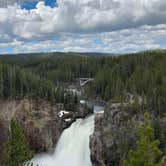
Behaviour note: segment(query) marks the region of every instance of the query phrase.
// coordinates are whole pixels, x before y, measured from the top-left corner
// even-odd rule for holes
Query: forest
[[[94,81],[86,85],[84,89],[86,97],[95,99],[98,98],[108,103],[112,103],[117,102],[124,103],[128,94],[134,95],[135,102],[133,106],[136,111],[140,111],[147,112],[155,116],[154,127],[154,138],[160,140],[161,144],[160,143],[161,151],[165,145],[166,131],[162,130],[158,120],[161,117],[165,116],[166,110],[166,51],[157,51],[149,51],[123,55],[101,56],[93,54],[93,56],[89,54],[59,53],[46,54],[8,55],[0,55],[0,100],[29,98],[36,99],[40,98],[51,102],[52,103],[64,103],[66,110],[71,111],[77,111],[77,107],[79,103],[77,94],[66,90],[66,86],[73,83],[77,79],[81,77],[90,78],[94,78]],[[23,133],[16,122],[12,121],[12,125],[15,125],[19,133]],[[140,107],[138,103],[138,98],[142,99],[143,106]],[[125,166],[130,165],[132,166],[131,161],[125,161]],[[22,134],[21,135],[23,144],[25,141]],[[20,161],[27,160],[22,157]],[[32,151],[27,157],[32,156]],[[28,153],[25,147],[26,151],[22,154]],[[12,166],[16,165],[9,164],[8,164]]]
[[[121,101],[125,99],[127,93],[131,93],[135,96],[139,95],[146,99],[146,101],[149,106],[149,111],[154,111],[158,115],[165,111],[166,105],[166,72],[165,68],[166,64],[166,51],[149,51],[140,53],[118,56],[90,56],[85,54],[73,55],[72,53],[64,54],[59,53],[59,56],[53,54],[44,56],[39,54],[31,55],[22,55],[21,57],[28,56],[22,60],[19,55],[14,57],[11,55],[5,55],[0,58],[0,98],[19,97],[37,97],[44,98],[52,102],[65,102],[64,94],[67,93],[65,90],[66,83],[71,83],[76,79],[82,77],[94,78],[94,81],[86,86],[85,91],[87,96],[97,96],[106,101],[115,100]],[[70,103],[75,101],[75,94],[69,94],[67,99]]]

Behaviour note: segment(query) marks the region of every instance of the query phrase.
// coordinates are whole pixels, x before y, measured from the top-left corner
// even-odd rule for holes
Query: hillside
[[[104,54],[74,53],[28,54],[10,55],[0,55],[0,129],[3,134],[0,138],[3,145],[8,136],[8,129],[13,119],[23,128],[23,132],[29,145],[30,149],[36,152],[49,151],[55,146],[60,135],[64,129],[71,125],[72,122],[79,117],[83,118],[93,112],[92,108],[88,108],[87,105],[81,105],[80,100],[84,100],[88,102],[103,101],[107,104],[104,114],[97,115],[95,119],[95,128],[94,133],[91,137],[91,157],[92,161],[95,166],[110,166],[112,162],[114,166],[121,166],[122,161],[128,158],[128,153],[130,149],[136,149],[137,133],[141,124],[143,124],[145,111],[149,114],[151,123],[154,130],[154,138],[160,141],[159,147],[163,155],[166,155],[166,130],[166,108],[166,51],[156,50],[118,56],[109,56]],[[90,78],[93,80],[82,87],[77,87],[76,83],[79,78]],[[58,113],[63,110],[69,113],[62,119],[58,117]],[[0,150],[4,153],[4,146],[1,145]],[[70,86],[74,86],[74,90],[69,90]],[[59,105],[64,107],[58,111]],[[81,95],[76,92],[81,92]]]

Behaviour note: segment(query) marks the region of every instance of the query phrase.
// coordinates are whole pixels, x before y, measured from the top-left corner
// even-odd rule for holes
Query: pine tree
[[[17,166],[21,165],[26,161],[30,160],[31,159],[33,155],[32,151],[30,151],[26,141],[25,138],[23,131],[21,127],[16,121],[12,120],[9,129],[8,134],[8,138],[5,143],[4,145],[4,149],[3,156],[4,164],[7,166]]]
[[[151,126],[148,114],[146,112],[145,114],[145,119],[144,124],[140,127],[138,135],[139,139],[137,143],[137,149],[135,150],[130,150],[129,155],[129,159],[124,161],[123,166],[162,166],[166,165],[166,161],[165,157],[158,163],[155,162],[161,157],[161,152],[158,146],[160,142],[158,140],[154,140],[154,132],[152,127]]]
[[[138,96],[137,95],[134,100],[133,106],[134,112],[138,113],[140,109],[139,100]]]

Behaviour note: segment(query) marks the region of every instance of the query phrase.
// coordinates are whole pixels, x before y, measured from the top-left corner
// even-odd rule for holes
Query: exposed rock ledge
[[[80,117],[80,112],[76,113],[69,113],[63,116],[64,117],[59,117],[59,111],[57,105],[53,105],[46,101],[42,100],[32,100],[25,99],[21,100],[3,100],[5,101],[0,100],[0,132],[1,130],[0,139],[1,144],[0,147],[0,153],[2,150],[2,145],[6,137],[8,127],[11,120],[12,119],[14,119],[18,121],[22,126],[24,130],[26,137],[31,149],[35,150],[37,152],[51,152],[56,144],[63,130],[69,126],[77,117]],[[81,113],[82,118],[83,117],[87,114],[86,110],[85,113]]]
[[[143,115],[135,115],[131,116],[131,113],[129,113],[125,111],[120,111],[118,107],[107,108],[104,114],[102,115],[103,114],[96,115],[95,120],[95,129],[94,133],[90,138],[91,159],[93,164],[93,166],[119,166],[121,162],[124,158],[126,158],[127,153],[131,146],[135,146],[135,143],[137,139],[136,134],[139,124],[142,123],[143,119]]]
[[[122,165],[122,161],[127,158],[127,156],[129,149],[136,148],[137,136],[138,129],[139,127],[143,122],[144,117],[143,112],[140,111],[136,112],[131,108],[126,107],[122,109],[121,110],[120,105],[113,105],[109,108],[106,108],[104,114],[97,114],[95,118],[95,130],[93,134],[90,138],[90,142],[91,158],[93,165],[94,166],[120,166]],[[160,117],[160,124],[163,131],[166,131],[166,116],[164,115]],[[152,111],[150,114],[150,118],[153,123],[153,121],[155,116]],[[166,146],[163,146],[162,149],[164,155],[166,155]]]

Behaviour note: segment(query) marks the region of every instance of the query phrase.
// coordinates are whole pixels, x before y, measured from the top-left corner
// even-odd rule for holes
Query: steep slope
[[[144,114],[143,111],[135,112],[133,108],[126,107],[126,108],[121,109],[120,106],[116,105],[107,108],[104,114],[100,114],[96,116],[95,121],[95,131],[91,137],[90,140],[91,158],[93,165],[94,166],[120,166],[122,165],[122,161],[127,158],[128,153],[130,149],[135,149],[136,147],[137,138],[137,134],[139,126],[143,123],[144,118]],[[159,118],[160,128],[162,129],[158,130],[154,129],[157,134],[156,140],[157,139],[161,138],[158,136],[162,131],[163,138],[164,137],[164,133],[166,133],[166,119],[164,114],[163,116]],[[166,149],[165,138],[160,139],[160,143],[161,141],[160,147],[162,150],[164,155],[165,153],[166,155]],[[154,126],[155,116],[154,114],[150,114],[151,121]]]

